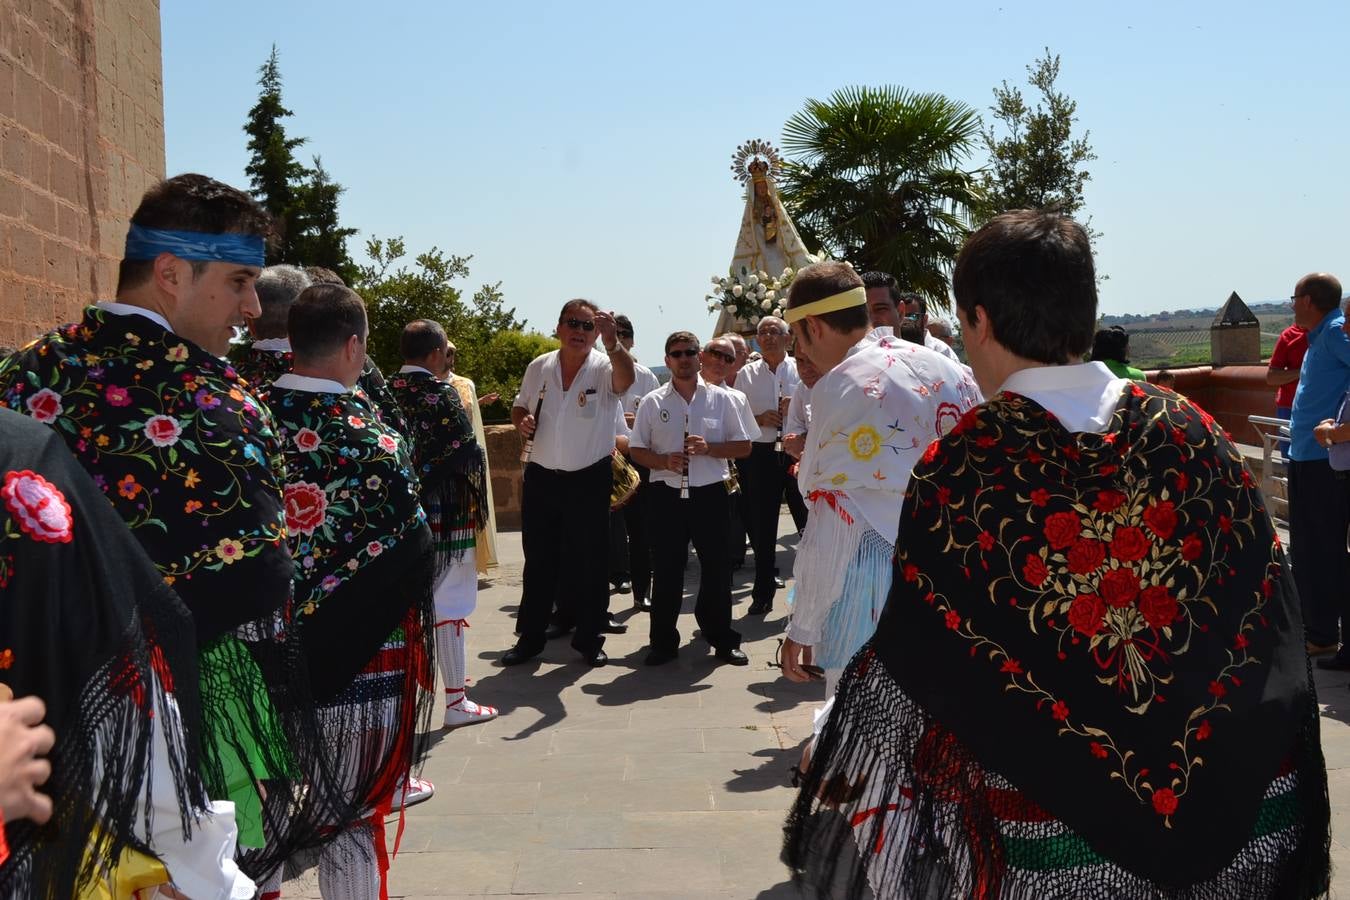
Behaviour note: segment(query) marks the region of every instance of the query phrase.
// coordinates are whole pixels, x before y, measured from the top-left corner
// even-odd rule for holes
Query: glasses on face
[[[908,313],[903,316],[903,320],[917,322],[921,320],[921,315],[918,313]]]
[[[634,337],[634,332],[631,330],[626,330],[618,329],[616,331],[616,335],[621,338],[626,338],[630,339]]]
[[[570,329],[575,330],[579,330],[585,332],[592,332],[595,328],[594,320],[584,320],[573,318],[567,318],[563,324]]]
[[[773,329],[770,330],[757,331],[757,336],[762,339],[769,338],[781,339],[783,337],[788,333],[780,330]]]
[[[684,358],[691,358],[697,356],[699,352],[696,348],[688,348],[681,350],[679,349],[667,351],[667,355],[673,359]]]
[[[704,352],[728,365],[735,363],[735,355],[709,347]]]

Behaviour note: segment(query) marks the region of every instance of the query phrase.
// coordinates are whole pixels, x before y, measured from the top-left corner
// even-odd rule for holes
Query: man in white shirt
[[[811,420],[811,392],[823,374],[803,351],[798,348],[795,357],[801,382],[794,394],[790,403],[784,425],[784,452],[794,460],[800,460],[805,447],[805,443]]]
[[[561,584],[559,603],[570,610],[576,629],[571,642],[587,664],[598,667],[609,661],[603,649],[608,603],[608,518],[616,419],[623,395],[634,382],[633,359],[617,339],[615,318],[588,300],[574,298],[563,305],[556,330],[562,348],[534,359],[527,369],[512,408],[512,423],[529,444],[530,456],[525,466],[522,505],[522,540],[525,557],[523,593],[518,618],[520,638],[502,657],[503,665],[519,665],[542,652],[556,591]],[[603,340],[604,354],[594,352],[597,336]]]
[[[783,417],[799,381],[794,360],[787,356],[788,328],[782,319],[768,315],[758,323],[756,335],[764,357],[745,366],[737,376],[737,389],[745,394],[760,430],[755,438],[751,454],[741,468],[745,500],[746,523],[755,557],[756,571],[749,614],[762,615],[770,611],[777,588],[783,585],[775,569],[775,550],[780,506],[786,490],[794,522],[799,530],[805,526],[806,510],[794,483],[787,473],[790,461],[781,450]]]
[[[756,435],[758,428],[744,394],[730,385],[727,378],[737,369],[738,351],[731,335],[723,335],[708,342],[700,356],[701,376],[706,384],[717,386],[729,394],[749,434]],[[728,462],[729,473],[734,483],[729,513],[730,522],[727,535],[730,568],[734,571],[744,564],[747,539],[744,511],[745,493],[741,486],[743,482],[742,469],[745,459]]]
[[[894,335],[900,336],[901,321],[904,315],[902,296],[894,276],[880,271],[867,271],[862,276],[866,292],[868,317],[871,328],[890,327]]]
[[[742,636],[731,627],[731,573],[726,552],[730,501],[728,460],[748,456],[752,434],[743,421],[730,394],[699,379],[699,345],[695,334],[677,331],[666,340],[666,363],[672,373],[671,383],[647,395],[640,406],[630,444],[633,459],[650,469],[647,509],[653,548],[654,579],[647,665],[660,665],[677,658],[680,637],[676,626],[682,603],[683,568],[686,548],[691,538],[700,563],[701,575],[695,615],[704,639],[714,648],[717,658],[734,665],[748,665],[748,658],[739,648]]]
[[[905,292],[901,294],[904,305],[904,311],[906,319],[917,320],[922,330],[923,346],[935,351],[956,363],[960,365],[960,358],[951,347],[931,334],[928,329],[927,301],[922,295],[911,292]]]
[[[635,608],[645,611],[650,610],[651,554],[646,528],[645,497],[641,486],[629,503],[610,516],[611,581],[620,595],[632,591]],[[625,424],[629,429],[633,426],[638,406],[644,396],[660,387],[659,380],[648,367],[634,361],[634,383],[624,395],[622,402]],[[631,320],[624,314],[615,317],[617,339],[631,355],[633,349],[635,333]],[[643,483],[647,482],[647,473],[644,467],[635,462]]]

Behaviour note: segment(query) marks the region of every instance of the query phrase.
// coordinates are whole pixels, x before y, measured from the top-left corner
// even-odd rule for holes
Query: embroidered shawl
[[[290,372],[293,362],[293,353],[289,351],[260,349],[251,346],[232,356],[237,356],[235,367],[239,373],[257,393],[264,392],[282,375]],[[374,360],[367,356],[363,370],[358,379],[358,384],[363,400],[372,406],[383,422],[401,434],[407,435],[407,423],[400,408],[390,392],[383,375]]]
[[[200,720],[196,649],[191,617],[89,478],[52,431],[8,409],[0,414],[0,571],[0,681],[18,697],[37,695],[58,740],[49,756],[53,771],[41,790],[53,800],[53,816],[43,827],[22,819],[5,823],[11,855],[0,867],[0,895],[34,897],[70,897],[93,873],[89,867],[117,857],[127,846],[147,850],[135,834],[140,812],[149,808],[153,790],[175,792],[185,835],[208,802],[197,769]],[[166,709],[171,694],[179,715],[160,717],[166,737],[172,781],[151,785],[154,708]]]
[[[1328,874],[1328,805],[1314,694],[1299,611],[1285,559],[1250,471],[1211,417],[1176,395],[1134,383],[1125,389],[1108,432],[1071,434],[1034,401],[1006,393],[969,413],[916,466],[902,513],[891,594],[876,634],[849,665],[790,822],[785,856],[800,875],[819,890],[858,859],[878,896],[931,890],[974,896],[1308,897],[1326,889]]]

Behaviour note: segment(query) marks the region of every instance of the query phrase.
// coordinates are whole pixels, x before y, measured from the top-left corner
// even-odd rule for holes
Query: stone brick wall
[[[519,458],[522,450],[522,442],[514,427],[507,425],[494,425],[485,427],[486,448],[492,484],[496,528],[505,531],[515,531],[521,528],[521,501],[523,482],[523,468]]]
[[[3,0],[0,4],[0,344],[21,345],[44,330],[75,317],[83,303],[112,297],[128,219],[144,190],[165,174],[160,14],[158,0]]]

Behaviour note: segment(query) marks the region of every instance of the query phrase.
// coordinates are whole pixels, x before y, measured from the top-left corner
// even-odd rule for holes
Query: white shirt
[[[783,434],[805,435],[808,431],[811,419],[811,409],[810,405],[811,389],[800,383],[792,397],[783,427]]]
[[[120,316],[133,315],[140,315],[153,321],[172,334],[173,330],[169,323],[163,316],[156,312],[143,307],[111,301],[106,301],[96,304],[100,309],[112,314]]]
[[[701,436],[709,445],[752,440],[752,432],[746,428],[728,392],[707,384],[699,377],[691,402],[686,402],[670,383],[648,394],[640,403],[629,446],[646,449],[662,455],[679,452],[683,447],[686,426],[689,435]],[[727,460],[704,455],[689,457],[688,474],[690,487],[699,487],[722,482],[730,478]],[[660,469],[652,469],[649,480],[680,488],[681,473]]]
[[[286,373],[273,382],[273,388],[295,390],[314,393],[341,394],[351,393],[352,389],[335,380],[298,375],[294,373]]]
[[[951,346],[933,335],[925,329],[924,332],[924,346],[941,354],[957,364],[961,364],[960,358]]]
[[[747,364],[736,377],[736,389],[745,394],[754,417],[776,409],[780,397],[790,398],[800,382],[794,358],[785,357],[776,370],[772,370],[764,359]],[[778,438],[779,428],[774,426],[763,426],[754,440],[760,443],[772,443]]]
[[[1107,430],[1128,380],[1115,376],[1101,361],[1080,364],[1026,368],[1018,371],[1009,376],[1000,389],[1032,399],[1052,414],[1071,432],[1103,433]]]
[[[291,352],[292,350],[289,338],[266,338],[253,341],[251,345],[252,349],[263,351],[268,351],[280,353]]]
[[[419,366],[409,364],[405,364],[398,370],[398,374],[423,373],[434,378],[436,377],[431,371]]]
[[[623,412],[635,414],[642,399],[649,393],[658,389],[661,385],[659,380],[650,369],[640,364],[634,363],[635,377],[633,384],[624,394],[622,399],[623,407]]]
[[[559,471],[579,471],[608,457],[614,449],[616,435],[614,426],[616,414],[621,416],[621,395],[615,394],[612,387],[613,367],[607,356],[593,351],[589,354],[567,390],[563,390],[559,351],[552,351],[533,360],[528,366],[513,405],[533,415],[542,389],[543,403],[534,434],[531,462]]]

